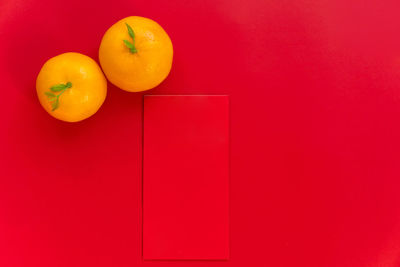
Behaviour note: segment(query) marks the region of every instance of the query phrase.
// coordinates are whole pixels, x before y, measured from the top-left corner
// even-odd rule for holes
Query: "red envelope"
[[[228,96],[144,96],[144,131],[143,204],[143,255],[145,260],[158,259],[184,259],[219,260],[228,259],[229,250],[228,209],[229,121]]]

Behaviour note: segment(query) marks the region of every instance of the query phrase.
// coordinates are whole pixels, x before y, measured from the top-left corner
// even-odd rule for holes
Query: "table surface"
[[[0,82],[2,93],[0,100],[0,267],[172,266],[280,266],[329,267],[400,266],[400,166],[398,162],[400,155],[400,21],[398,17],[399,4],[397,0],[316,0],[195,0],[143,1],[123,0],[103,1],[1,0],[0,5]],[[67,51],[81,52],[96,59],[100,40],[106,29],[119,19],[131,15],[141,15],[158,21],[170,35],[174,45],[174,61],[171,74],[161,85],[146,94],[230,94],[230,261],[143,262],[142,257],[142,180],[142,127],[143,93],[127,93],[109,84],[107,100],[97,114],[86,121],[70,124],[53,119],[40,106],[35,93],[35,78],[42,65],[48,58]]]

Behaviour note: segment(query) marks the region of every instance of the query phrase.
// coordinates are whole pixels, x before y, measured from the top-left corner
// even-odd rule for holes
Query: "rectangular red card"
[[[229,96],[194,96],[144,96],[144,155],[143,178],[143,256],[145,260],[191,260],[221,260],[228,259],[229,251],[228,207],[229,201],[228,191],[229,155]]]

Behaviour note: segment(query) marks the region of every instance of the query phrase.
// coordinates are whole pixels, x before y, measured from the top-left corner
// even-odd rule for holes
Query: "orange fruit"
[[[100,64],[106,76],[111,83],[124,90],[132,92],[138,92],[154,88],[162,82],[168,75],[171,69],[173,56],[173,48],[172,43],[168,35],[159,24],[152,20],[147,18],[136,16],[132,16],[123,19],[114,24],[107,30],[102,39],[99,50],[99,58]]]
[[[104,102],[107,92],[107,82],[98,64],[91,58],[82,54],[70,52],[58,55],[50,59],[44,64],[39,73],[36,82],[36,89],[39,100],[44,109],[52,116],[60,120],[70,122],[75,122],[83,120],[95,114]]]

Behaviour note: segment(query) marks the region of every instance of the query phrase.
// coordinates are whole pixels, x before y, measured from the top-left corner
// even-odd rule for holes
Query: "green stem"
[[[60,97],[67,89],[72,87],[72,83],[70,82],[65,83],[67,84],[58,84],[51,87],[50,88],[51,91],[49,92],[45,92],[45,94],[49,97],[49,101],[52,102],[52,111],[56,110],[59,106],[59,99]],[[53,93],[58,92],[60,93],[57,95]]]
[[[63,89],[57,96],[57,101],[61,95],[67,90],[65,89]]]
[[[126,23],[126,25],[128,32],[129,36],[132,38],[132,42],[125,40],[123,40],[124,43],[132,54],[137,53],[137,50],[135,46],[135,34],[133,30],[130,26],[130,25]]]

